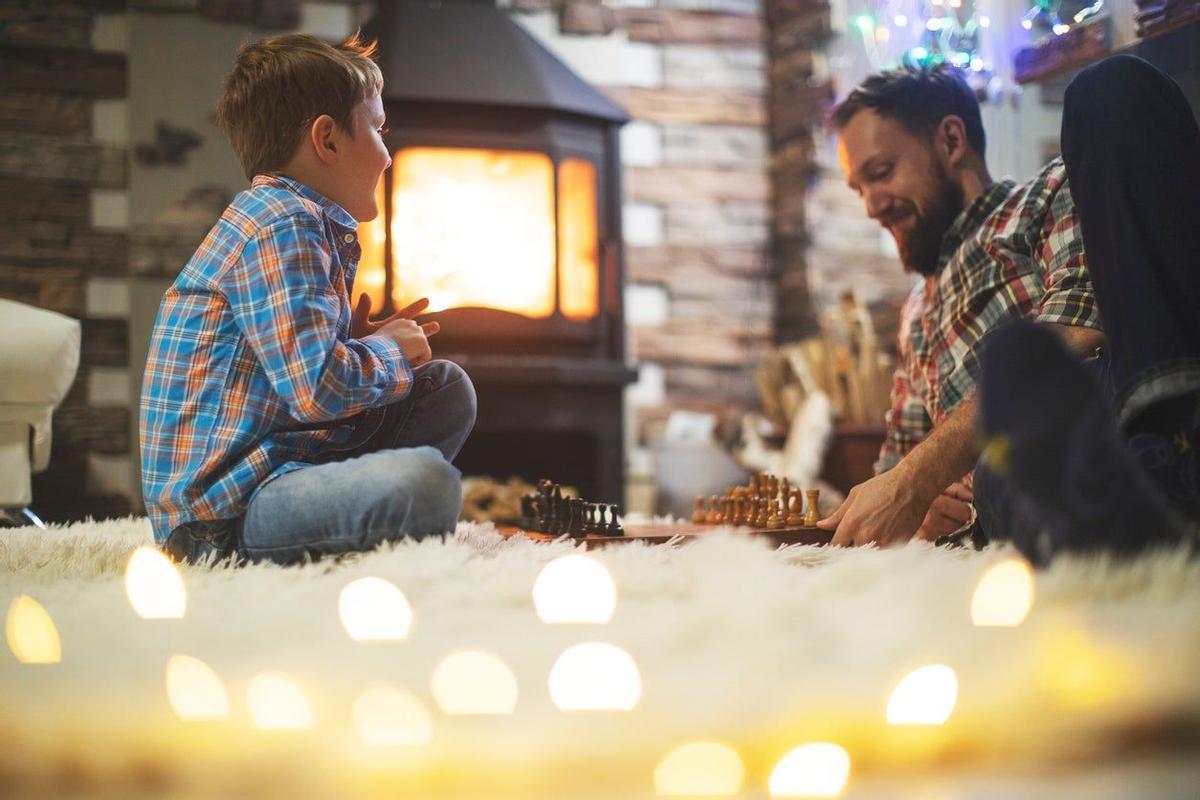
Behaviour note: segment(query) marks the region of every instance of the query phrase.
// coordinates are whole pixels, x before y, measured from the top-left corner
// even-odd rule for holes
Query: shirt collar
[[[1008,179],[992,183],[968,206],[956,218],[943,237],[939,261],[943,267],[961,244],[978,229],[981,224],[1003,203],[1016,188],[1016,183]]]
[[[338,204],[306,185],[287,176],[277,173],[255,175],[251,187],[270,186],[286,189],[300,196],[317,204],[325,213],[337,229],[339,241],[343,232],[355,232],[357,228],[357,222]]]

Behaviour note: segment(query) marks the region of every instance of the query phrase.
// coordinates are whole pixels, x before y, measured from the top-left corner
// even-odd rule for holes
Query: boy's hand
[[[396,319],[411,319],[422,313],[429,305],[429,298],[421,298],[387,318],[373,323],[369,318],[372,302],[368,294],[361,293],[353,314],[350,334],[352,338],[362,338],[377,332],[385,325]]]
[[[440,329],[439,323],[435,321],[419,324],[412,319],[426,309],[429,304],[428,298],[421,298],[384,320],[372,323],[369,318],[371,303],[369,296],[364,293],[360,297],[352,318],[351,337],[358,338],[374,334],[386,336],[398,344],[412,368],[431,360],[432,355],[428,337],[435,335]]]

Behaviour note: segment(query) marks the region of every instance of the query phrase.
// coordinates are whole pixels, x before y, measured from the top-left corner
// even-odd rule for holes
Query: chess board
[[[583,543],[589,549],[633,542],[642,542],[648,544],[662,544],[681,536],[683,542],[721,530],[730,531],[730,527],[686,522],[671,523],[656,523],[637,525],[626,525],[622,536],[608,536],[592,534],[565,538]],[[833,536],[832,532],[813,527],[762,528],[752,527],[736,527],[731,529],[736,533],[765,539],[775,546],[798,544],[827,545]],[[548,542],[565,536],[526,530],[515,526],[497,526],[497,530],[505,537],[522,536],[535,541]]]

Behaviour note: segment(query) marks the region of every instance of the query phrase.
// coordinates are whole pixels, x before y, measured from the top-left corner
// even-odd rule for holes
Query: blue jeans
[[[1200,271],[1195,264],[1200,250],[1200,132],[1186,97],[1172,80],[1147,63],[1129,55],[1117,55],[1081,71],[1066,91],[1061,134],[1062,151],[1086,249],[1089,273],[1106,338],[1101,357],[1083,362],[1096,379],[1099,392],[1109,403],[1114,423],[1121,429],[1154,404],[1200,389]],[[1023,493],[981,461],[974,471],[975,504],[983,534],[991,540],[1033,536],[1045,525],[1044,516]],[[1020,391],[1020,387],[990,387],[993,392]]]
[[[450,464],[468,437],[475,420],[476,394],[470,379],[458,365],[438,359],[414,369],[412,391],[401,401],[366,413],[354,441],[340,451],[328,453],[315,465],[287,473],[261,486],[251,500],[241,523],[241,552],[247,559],[290,563],[321,556],[369,549],[381,543],[409,536],[419,538],[453,531],[461,508],[460,472]]]

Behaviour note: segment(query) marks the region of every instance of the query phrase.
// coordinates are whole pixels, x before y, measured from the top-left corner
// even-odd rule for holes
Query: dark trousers
[[[1115,424],[1124,425],[1155,403],[1200,389],[1200,132],[1190,106],[1176,83],[1144,60],[1120,54],[1083,70],[1066,91],[1061,134],[1062,152],[1083,235],[1088,268],[1107,341],[1101,357],[1087,362],[1112,406]],[[1029,535],[1042,523],[1031,503],[1007,481],[981,464],[975,471],[974,493],[981,526],[987,538],[1009,538],[1019,531]]]

